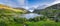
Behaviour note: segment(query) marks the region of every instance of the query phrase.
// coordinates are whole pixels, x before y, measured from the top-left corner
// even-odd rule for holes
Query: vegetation
[[[20,14],[24,14],[28,12],[27,11],[23,9],[19,9],[8,7],[10,6],[0,5],[0,26],[25,26],[23,25],[28,26],[60,26],[60,10],[58,9],[52,9],[56,7],[55,6],[51,7],[53,6],[48,7],[37,12],[36,10],[36,13],[41,14],[44,16],[39,16],[32,18],[26,19],[28,18],[20,17]],[[34,11],[34,13],[35,13],[35,12]]]
[[[20,10],[12,8],[8,6],[2,5],[0,3],[0,26],[22,26],[23,24],[24,19],[20,19],[19,15],[20,17],[20,14],[26,13],[26,10],[22,11],[24,10]],[[21,23],[22,21],[22,25]],[[18,20],[18,18],[19,18],[19,19]],[[20,23],[20,21],[21,21],[21,22]]]

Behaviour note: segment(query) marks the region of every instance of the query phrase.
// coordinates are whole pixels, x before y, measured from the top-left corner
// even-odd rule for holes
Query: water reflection
[[[43,16],[35,13],[29,13],[27,14],[22,14],[21,17],[32,18],[33,18],[37,16]]]

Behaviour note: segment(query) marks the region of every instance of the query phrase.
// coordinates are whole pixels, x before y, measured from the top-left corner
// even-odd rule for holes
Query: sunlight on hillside
[[[25,10],[21,10],[12,8],[8,6],[0,4],[0,9],[4,9],[11,10],[17,12],[27,12]]]

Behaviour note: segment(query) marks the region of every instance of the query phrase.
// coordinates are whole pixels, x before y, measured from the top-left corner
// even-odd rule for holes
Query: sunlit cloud
[[[47,4],[47,7],[50,6],[60,3],[60,0],[55,0],[55,1],[49,4]]]
[[[41,5],[41,7],[40,8],[45,8],[60,3],[60,0],[55,0],[54,2],[51,3],[47,3],[47,2],[46,3]],[[44,6],[45,5],[45,6]]]

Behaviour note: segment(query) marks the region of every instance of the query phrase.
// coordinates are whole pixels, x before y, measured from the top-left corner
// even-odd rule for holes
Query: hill
[[[22,8],[18,9],[16,7],[16,9],[6,5],[0,4],[0,17],[13,17],[11,16],[15,17],[20,16],[18,15],[23,14],[27,12],[27,10],[23,10]]]
[[[21,18],[20,15],[21,14],[27,13],[26,12],[26,10],[18,9],[17,8],[15,9],[11,7],[6,5],[0,4],[0,26],[18,26],[16,25],[21,26],[23,25],[20,23],[19,24],[17,23],[18,21],[19,20],[15,19],[16,18]],[[16,21],[17,20],[17,22]]]
[[[41,9],[39,10],[37,9],[33,12],[35,13],[42,14],[46,16],[58,16],[60,13],[60,3],[58,4],[57,4],[47,7],[45,9]]]
[[[24,9],[24,12],[22,8],[19,9],[17,7],[16,9],[9,7],[10,6],[0,4],[0,11],[2,9],[6,10],[10,10],[16,12],[22,12],[22,13],[26,12]]]

